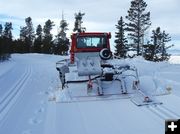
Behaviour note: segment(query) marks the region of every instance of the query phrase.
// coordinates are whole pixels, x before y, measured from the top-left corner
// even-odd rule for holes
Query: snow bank
[[[171,56],[171,58],[169,60],[170,63],[173,64],[180,64],[180,56]]]

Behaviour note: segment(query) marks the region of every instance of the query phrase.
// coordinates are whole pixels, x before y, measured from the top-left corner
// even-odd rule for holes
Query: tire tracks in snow
[[[23,90],[23,86],[25,86],[32,73],[32,69],[31,66],[28,66],[25,71],[24,73],[18,81],[17,79],[17,81],[8,91],[0,100],[0,123],[9,111],[11,108],[15,103],[21,94],[22,94]]]

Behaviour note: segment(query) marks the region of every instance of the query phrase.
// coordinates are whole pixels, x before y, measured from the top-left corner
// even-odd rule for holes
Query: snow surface
[[[145,106],[139,107],[134,104],[128,99],[121,99],[94,101],[86,101],[67,103],[57,103],[54,99],[54,93],[60,89],[60,81],[58,77],[58,73],[55,68],[55,64],[57,61],[68,57],[39,54],[13,54],[11,60],[0,64],[0,134],[164,134],[165,128],[165,119],[173,119],[180,118],[180,56],[173,56],[169,62],[163,62],[155,63],[143,60],[142,58],[126,59],[125,61],[136,66],[140,77],[146,79],[151,78],[156,81],[156,86],[160,91],[167,88],[172,89],[171,94],[160,96],[156,98],[164,104],[160,105]],[[80,87],[77,83],[74,88]]]

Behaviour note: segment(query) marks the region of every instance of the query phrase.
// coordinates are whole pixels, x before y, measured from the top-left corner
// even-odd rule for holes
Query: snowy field
[[[163,104],[159,105],[145,106],[139,107],[134,104],[128,99],[123,99],[99,101],[91,101],[68,103],[57,103],[48,99],[51,93],[60,88],[60,82],[58,77],[58,73],[55,68],[55,62],[68,57],[37,54],[13,54],[10,60],[0,64],[0,134],[164,134],[165,128],[165,119],[175,119],[180,118],[180,56],[172,56],[169,62],[156,63],[145,61],[141,58],[131,59],[125,60],[128,62],[136,66],[141,77],[151,77],[156,79],[161,88],[172,88],[171,94],[157,97]]]

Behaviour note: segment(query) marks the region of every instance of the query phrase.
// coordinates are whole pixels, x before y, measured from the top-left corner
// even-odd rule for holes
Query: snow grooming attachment
[[[159,104],[159,105],[163,103],[161,102],[159,102],[155,97],[151,95],[147,95],[142,92],[141,90],[137,90],[137,93],[135,94],[131,97],[131,101],[136,105],[139,106],[148,105]]]
[[[139,82],[134,84],[134,88],[136,89],[135,92],[131,98],[131,101],[138,106],[149,105],[153,105],[157,104],[161,105],[163,103],[159,101],[156,98],[156,96],[165,95],[167,95],[167,91],[162,93],[163,92],[159,93],[157,92],[157,88],[155,84],[153,79],[151,77],[143,76],[145,77],[140,77]]]
[[[64,102],[91,101],[99,101],[119,99],[128,99],[130,98],[132,102],[138,106],[146,105],[151,104],[163,104],[157,101],[155,97],[151,94],[155,92],[155,88],[151,89],[152,90],[147,91],[148,89],[141,86],[143,80],[140,80],[138,74],[137,69],[133,66],[129,64],[122,60],[114,59],[112,57],[112,53],[110,49],[109,39],[111,38],[111,33],[75,33],[71,35],[72,42],[70,52],[70,59],[62,60],[56,63],[56,68],[59,72],[59,76],[62,86],[62,90],[57,91],[56,96],[56,101],[64,103]],[[148,81],[153,85],[156,85],[152,81]]]

